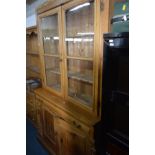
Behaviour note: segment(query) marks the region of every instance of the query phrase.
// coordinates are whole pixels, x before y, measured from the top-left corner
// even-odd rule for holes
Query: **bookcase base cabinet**
[[[27,93],[26,96],[26,114],[28,119],[31,120],[31,121],[36,127],[37,122],[36,124],[36,108],[35,101],[35,97],[34,93]]]
[[[63,111],[60,111],[61,113],[56,113],[57,109],[45,100],[39,96],[37,94],[36,96],[37,113],[37,117],[38,131],[39,135],[38,138],[41,143],[46,147],[50,154],[55,155],[95,155],[95,152],[93,138],[93,128],[82,123],[77,121],[77,120],[67,114]],[[65,117],[62,117],[62,114],[63,114],[65,113]]]

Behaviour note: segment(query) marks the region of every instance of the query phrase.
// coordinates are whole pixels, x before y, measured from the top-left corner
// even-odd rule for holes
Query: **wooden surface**
[[[44,3],[40,6],[38,7],[37,12],[39,14],[40,14],[48,10],[53,9],[57,7],[70,1],[73,1],[71,0],[48,0],[48,1]]]
[[[37,34],[37,26],[34,26],[26,28],[26,34],[31,34],[32,32]]]
[[[39,39],[40,51],[42,66],[42,72],[44,83],[44,87],[56,95],[60,96],[76,105],[81,108],[94,113],[98,116],[100,115],[100,107],[101,103],[100,98],[100,90],[99,83],[100,85],[101,65],[101,55],[103,49],[103,45],[102,32],[108,30],[108,25],[104,26],[104,31],[102,29],[102,22],[101,18],[104,10],[100,10],[100,1],[96,1],[92,2],[89,8],[74,14],[69,11],[66,15],[66,11],[78,5],[89,1],[85,0],[78,0],[76,1],[72,1],[63,5],[38,15],[39,33]],[[45,47],[45,42],[42,41],[42,37],[46,35],[59,38],[58,40],[58,44],[54,44],[50,48],[49,46]],[[65,38],[76,39],[80,39],[77,32],[84,33],[91,32],[94,36],[82,36],[83,42],[79,43],[66,42]],[[45,56],[53,57],[53,54],[60,59],[52,58],[58,61],[56,62],[51,59],[52,61],[45,60]],[[49,22],[48,18],[52,20],[52,18],[57,14],[57,25],[54,20],[49,26]],[[49,68],[55,68],[56,70],[47,71],[46,65],[48,64]],[[47,25],[42,27],[43,20],[41,19],[46,19],[48,20],[43,25]],[[48,31],[45,35],[44,30],[45,26]],[[55,62],[55,66],[50,66],[50,62],[51,64]],[[104,19],[106,14],[108,14],[108,12],[104,13]],[[87,43],[88,40],[89,39],[93,40]],[[52,53],[56,49],[57,53]],[[107,23],[108,17],[104,23]],[[53,46],[57,45],[57,49]],[[87,39],[85,43],[84,39]],[[50,52],[46,53],[47,50]],[[82,50],[82,54],[78,55],[80,54]]]
[[[43,81],[43,86],[47,88],[46,89],[59,96],[63,96],[64,95],[63,88],[64,90],[63,81],[63,70],[64,72],[62,61],[62,50],[59,49],[61,49],[61,35],[58,34],[62,34],[61,31],[61,11],[60,7],[54,9],[43,13],[38,16],[39,37],[40,52],[42,68],[42,72],[44,83]],[[49,65],[50,65],[51,62],[52,65],[52,60],[49,64],[48,61],[45,60],[45,57],[50,57],[55,60],[53,63],[56,62],[55,65],[57,64],[57,68],[59,68],[61,74],[56,74],[53,72],[47,72],[46,68],[48,62]],[[46,48],[45,47],[45,42],[41,41],[43,40],[42,37],[47,37],[45,36],[52,37],[58,37],[60,38],[56,43],[53,38],[52,42],[54,41],[54,44],[50,43],[50,49],[49,46]],[[51,20],[54,22],[49,22],[49,20]],[[48,52],[46,52],[46,49],[48,49]],[[53,66],[54,67],[55,69],[54,63]],[[41,20],[44,19],[44,21]],[[50,80],[51,78],[51,82]]]
[[[94,89],[93,76],[93,69],[94,71],[93,63],[94,59],[93,36],[92,36],[88,38],[88,36],[84,36],[80,38],[78,35],[78,31],[79,32],[83,33],[90,32],[94,33],[94,9],[93,4],[89,7],[85,9],[82,9],[82,11],[78,11],[75,13],[70,13],[70,8],[72,8],[76,6],[84,3],[88,1],[84,0],[79,0],[77,1],[73,1],[62,6],[62,10],[63,30],[63,45],[65,62],[65,67],[68,71],[69,72],[64,75],[65,79],[65,98],[70,101],[82,107],[83,105],[83,108],[88,109],[92,111],[92,106],[94,102],[93,98],[94,94],[93,87]],[[91,39],[92,39],[92,42],[66,42],[64,38],[86,39],[84,38]],[[69,76],[70,79],[68,81],[68,75],[70,71],[73,76]],[[88,80],[88,78],[92,79],[93,80]]]
[[[34,27],[30,27],[26,29],[26,63],[26,79],[32,79],[41,78],[40,71],[40,61],[38,45],[37,27],[36,26]],[[33,91],[30,91],[26,90],[26,111],[27,115],[32,122],[37,126],[38,123],[37,122],[38,120],[37,111],[38,113],[37,108],[38,110],[35,99],[35,95]]]
[[[71,9],[78,5],[88,2],[88,0],[59,0],[43,4],[37,11],[38,15],[37,21],[38,25],[39,47],[39,53],[41,60],[41,73],[43,81],[43,88],[35,89],[36,99],[36,105],[41,103],[41,106],[38,106],[37,117],[38,127],[40,138],[39,138],[52,154],[53,150],[56,155],[74,155],[78,154],[85,155],[95,155],[94,142],[94,125],[100,121],[101,111],[101,104],[102,102],[101,97],[102,91],[101,91],[103,51],[103,33],[107,33],[109,30],[110,4],[111,6],[110,0],[95,0],[90,2],[94,4],[89,6],[89,7],[75,13],[71,12]],[[81,36],[79,34],[86,33],[91,31],[91,35]],[[52,83],[59,84],[60,87],[53,87]],[[54,21],[52,17],[56,17]],[[51,41],[55,42],[52,45]],[[44,37],[45,42],[42,41]],[[60,88],[60,92],[57,88]],[[44,24],[42,24],[44,20]]]
[[[55,128],[57,136],[58,147],[59,153],[57,154],[62,155],[86,155],[86,138],[87,138],[85,134],[84,134],[79,130],[73,126],[71,125],[70,125],[63,120],[58,118],[58,119],[55,120]]]
[[[26,36],[26,77],[27,79],[32,78],[41,78],[40,71],[40,61],[38,45],[38,44],[37,27],[29,27],[31,28],[27,28],[26,31],[27,35]]]
[[[95,117],[92,113],[86,112],[88,111],[82,110],[80,109],[75,106],[71,106],[71,103],[67,102],[66,102],[62,99],[60,97],[56,97],[56,96],[51,94],[50,92],[43,88],[40,88],[35,90],[36,95],[40,96],[43,100],[48,101],[46,102],[49,107],[56,107],[54,108],[58,111],[60,110],[61,114],[64,111],[68,114],[74,117],[78,120],[84,123],[84,124],[92,126],[93,125],[97,123],[100,119]]]
[[[60,155],[65,155],[63,154],[70,155],[75,155],[80,153],[80,155],[90,155],[92,151],[93,145],[94,147],[93,137],[93,133],[92,126],[84,124],[80,121],[75,118],[71,115],[63,111],[52,104],[48,101],[43,98],[35,92],[36,94],[36,99],[37,103],[38,101],[42,103],[42,111],[40,114],[41,121],[38,122],[38,130],[42,132],[39,132],[41,142],[45,145],[45,146],[51,153],[55,152],[55,154]],[[58,104],[58,101],[55,103]]]
[[[26,96],[26,113],[28,118],[32,121],[35,126],[37,125],[36,110],[35,98],[35,94],[31,92],[32,93],[27,93]]]

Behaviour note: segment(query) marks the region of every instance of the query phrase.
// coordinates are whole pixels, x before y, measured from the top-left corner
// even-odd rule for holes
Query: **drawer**
[[[87,126],[71,116],[71,115],[68,114],[62,110],[57,108],[57,107],[52,106],[48,101],[44,101],[44,106],[48,107],[45,109],[47,109],[52,113],[53,113],[55,118],[58,118],[65,121],[71,125],[72,125],[76,128],[87,134],[89,134],[90,130],[90,127]]]
[[[41,106],[43,103],[43,99],[41,97],[37,96],[36,97],[36,102],[37,106]]]
[[[27,116],[32,120],[34,120],[35,110],[34,106],[30,105],[32,104],[27,104],[26,109]]]
[[[89,134],[90,128],[77,120],[71,116],[62,111],[60,111],[62,112],[58,114],[57,112],[57,115],[55,117],[60,119],[68,123],[81,131],[87,134]]]
[[[26,95],[26,103],[33,105],[35,104],[35,95],[30,93]]]
[[[46,101],[39,96],[36,96],[36,101],[37,103],[35,104],[43,104],[43,107],[47,107],[45,108],[54,115],[54,118],[58,118],[68,123],[81,131],[89,135],[90,131],[90,127],[88,126],[87,126],[76,119],[70,115],[60,109],[59,109],[56,107],[52,106],[52,104],[51,104],[47,101]]]

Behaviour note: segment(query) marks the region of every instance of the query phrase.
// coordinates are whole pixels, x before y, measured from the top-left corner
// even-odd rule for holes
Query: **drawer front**
[[[62,113],[57,116],[56,117],[62,120],[63,120],[73,126],[77,129],[85,133],[85,134],[89,134],[89,129],[90,131],[89,127],[88,127],[82,123],[78,121],[72,117],[63,112],[60,112]]]
[[[39,96],[37,94],[36,98],[36,102],[38,103],[36,103],[39,107],[40,103],[42,105],[52,113],[55,118],[58,118],[65,121],[71,125],[73,125],[73,126],[86,134],[90,135],[90,127],[82,123],[76,119],[60,109],[59,109],[56,107],[52,106],[52,104],[47,101],[46,101]]]
[[[54,114],[49,111],[48,108],[47,109],[45,105],[43,108],[43,126],[44,130],[43,128],[44,132],[44,137],[45,135],[47,139],[48,137],[48,139],[51,143],[55,143],[54,127]]]
[[[45,100],[41,97],[37,95],[36,94],[36,99],[37,115],[38,119],[40,122],[40,126],[39,130],[40,136],[41,134],[43,138],[48,139],[48,144],[49,142],[50,146],[55,153],[57,152],[59,155],[64,154],[64,152],[59,152],[59,149],[64,150],[65,152],[67,147],[71,149],[67,149],[70,152],[66,152],[67,154],[68,155],[72,154],[71,155],[75,154],[75,152],[80,153],[77,151],[80,151],[81,155],[95,155],[94,142],[93,144],[92,137],[93,139],[92,132],[93,134],[92,128],[84,124],[65,112],[58,108],[54,106],[49,102]],[[65,135],[62,133],[66,133]],[[72,147],[69,146],[73,145],[72,146]]]
[[[71,125],[72,125],[76,128],[87,134],[89,134],[90,130],[90,127],[87,126],[82,123],[71,116],[65,112],[55,107],[49,106],[51,104],[47,102],[48,101],[43,102],[46,104],[50,112],[51,111],[55,116],[55,118],[58,118],[65,121]]]
[[[35,106],[35,95],[32,93],[27,93],[26,96],[26,102],[27,104],[31,104],[31,105]]]
[[[37,96],[36,97],[36,104],[35,102],[36,106],[36,121],[38,130],[40,135],[43,135],[43,128],[42,130],[43,126],[42,123],[43,125],[43,116],[42,112],[43,100]]]
[[[35,121],[35,111],[34,107],[30,104],[27,104],[26,109],[27,107],[26,112],[28,117],[33,121]]]
[[[43,100],[40,96],[36,95],[36,99],[38,104],[43,104]]]

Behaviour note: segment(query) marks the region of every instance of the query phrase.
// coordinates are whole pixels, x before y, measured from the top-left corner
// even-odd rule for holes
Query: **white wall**
[[[46,1],[48,0],[32,0],[32,2],[27,3],[26,6],[26,27],[29,27],[37,25],[36,24],[36,10],[38,7],[40,5]]]

